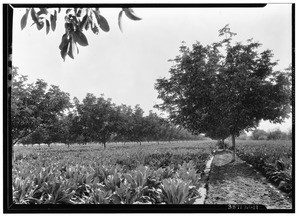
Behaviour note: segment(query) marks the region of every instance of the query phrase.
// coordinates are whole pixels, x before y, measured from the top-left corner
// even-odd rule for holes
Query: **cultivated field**
[[[250,164],[256,169],[260,171],[270,181],[281,190],[285,192],[291,196],[293,191],[292,184],[292,158],[293,154],[292,147],[292,141],[288,140],[278,140],[276,141],[239,141],[237,144],[237,155],[243,160]]]
[[[43,146],[14,146],[15,157],[13,163],[13,191],[14,203],[57,204],[63,203],[78,204],[136,204],[140,203],[155,204],[185,204],[192,203],[201,196],[198,190],[202,185],[201,178],[207,161],[216,147],[216,141],[190,141],[186,142],[157,143],[123,144],[110,143],[105,151],[101,145],[93,144],[83,145],[73,145],[69,148],[63,145]],[[292,142],[280,141],[238,141],[237,146],[237,153],[244,160],[258,167],[268,167],[270,174],[272,168],[278,175],[281,183],[287,192],[291,191],[291,170]],[[282,161],[284,165],[283,169],[279,171],[278,164]]]
[[[69,149],[65,146],[41,147],[37,146],[15,147],[15,159],[13,163],[13,192],[15,203],[34,203],[45,204],[49,203],[100,204],[106,204],[110,203],[117,204],[148,203],[154,204],[165,203],[176,204],[191,203],[200,196],[197,190],[200,186],[201,173],[205,167],[205,163],[215,145],[215,141],[182,142],[154,144],[143,143],[142,145],[136,144],[109,144],[105,151],[101,145],[71,145]]]

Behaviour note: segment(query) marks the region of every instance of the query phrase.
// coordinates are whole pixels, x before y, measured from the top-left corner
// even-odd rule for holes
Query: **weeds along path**
[[[268,183],[266,179],[261,174],[257,172],[245,162],[236,156],[236,161],[231,164],[232,152],[218,152],[214,158],[208,182],[208,193],[204,204],[260,204],[265,205],[267,209],[291,209],[292,205],[291,200],[287,198]]]

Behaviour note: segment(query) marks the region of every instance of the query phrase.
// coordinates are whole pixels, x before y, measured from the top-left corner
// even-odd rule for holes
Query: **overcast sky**
[[[291,4],[269,4],[264,8],[140,8],[133,8],[135,12],[143,20],[134,22],[123,15],[123,33],[118,29],[117,19],[120,8],[103,8],[100,13],[107,19],[110,25],[110,32],[106,33],[101,31],[97,36],[89,31],[83,33],[88,37],[89,47],[79,47],[79,54],[74,60],[67,57],[65,63],[60,55],[59,45],[64,31],[63,11],[60,15],[56,31],[46,35],[45,29],[38,31],[35,25],[30,27],[32,22],[30,16],[26,27],[22,32],[20,26],[20,20],[26,9],[15,8],[14,13],[13,44],[13,65],[19,67],[19,74],[28,75],[30,83],[39,78],[44,80],[49,84],[57,85],[64,91],[70,93],[71,98],[76,97],[82,100],[88,92],[98,96],[104,94],[105,98],[111,98],[114,103],[134,106],[139,103],[147,115],[149,110],[157,111],[153,107],[158,102],[157,91],[153,88],[157,78],[169,77],[168,72],[172,63],[167,61],[178,55],[181,41],[185,41],[189,47],[197,41],[205,45],[218,41],[218,31],[228,23],[232,31],[237,33],[235,41],[245,41],[251,38],[263,44],[262,49],[271,49],[274,53],[274,60],[278,59],[279,63],[276,69],[282,70],[288,67],[291,62]],[[263,121],[259,127],[268,131],[278,127],[285,131],[291,129],[291,118],[282,125],[273,125]]]

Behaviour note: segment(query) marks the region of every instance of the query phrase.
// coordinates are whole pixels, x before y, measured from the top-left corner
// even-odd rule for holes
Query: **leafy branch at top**
[[[75,55],[79,53],[78,45],[83,46],[88,46],[88,40],[83,32],[84,28],[87,32],[90,28],[94,34],[98,34],[100,29],[105,32],[109,32],[110,28],[108,23],[105,17],[101,15],[99,8],[69,8],[66,10],[65,21],[65,34],[63,34],[61,42],[59,46],[60,52],[64,61],[67,55],[73,59]],[[26,27],[29,14],[29,12],[33,21],[32,25],[36,25],[37,29],[40,30],[46,25],[46,34],[48,34],[50,30],[55,31],[56,28],[57,16],[61,11],[61,9],[39,8],[39,11],[33,8],[27,8],[26,11],[21,20],[21,28],[22,30]],[[118,16],[118,22],[119,28],[122,32],[122,20],[123,12],[130,19],[136,21],[141,20],[141,18],[137,16],[131,8],[122,8]]]

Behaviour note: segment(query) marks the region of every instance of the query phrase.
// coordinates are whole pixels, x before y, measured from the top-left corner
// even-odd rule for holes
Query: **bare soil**
[[[264,177],[245,162],[236,156],[236,161],[231,163],[232,157],[232,153],[228,151],[217,152],[212,163],[212,168],[209,176],[208,185],[208,193],[204,204],[258,204],[265,205],[267,209],[292,209],[292,200],[272,186]]]

